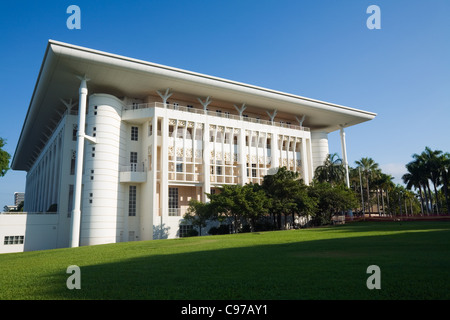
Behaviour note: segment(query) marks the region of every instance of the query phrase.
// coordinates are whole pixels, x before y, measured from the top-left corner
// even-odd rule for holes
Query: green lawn
[[[338,226],[321,228],[202,237],[122,243],[117,244],[0,255],[0,299],[188,299],[227,300],[254,299],[259,300],[296,299],[450,299],[450,222],[361,222]],[[369,265],[378,265],[381,271],[381,290],[369,290],[365,284],[369,275],[366,271]],[[81,290],[66,288],[67,269],[71,265],[78,265],[81,271]]]

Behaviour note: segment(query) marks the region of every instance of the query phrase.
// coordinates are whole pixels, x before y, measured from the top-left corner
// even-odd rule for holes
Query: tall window
[[[70,184],[72,185],[69,185],[68,205],[68,212],[67,217],[71,217],[71,213],[73,209],[74,191],[74,185]]]
[[[134,141],[138,141],[138,127],[132,126],[131,129],[131,140]]]
[[[129,186],[129,216],[136,216],[136,186]]]
[[[130,165],[131,171],[135,172],[137,169],[137,152],[130,152]]]
[[[169,216],[177,216],[179,215],[178,204],[178,188],[169,188],[169,198],[168,196],[169,204]]]
[[[176,170],[176,172],[183,172],[183,158],[181,157],[177,157]]]

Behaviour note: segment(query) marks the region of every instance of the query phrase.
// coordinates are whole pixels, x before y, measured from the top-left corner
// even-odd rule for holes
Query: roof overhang
[[[376,115],[375,113],[312,99],[238,82],[148,62],[55,41],[49,40],[45,54],[12,163],[13,170],[30,170],[32,160],[41,150],[67,108],[61,101],[71,99],[77,101],[80,82],[78,77],[86,75],[90,79],[88,83],[89,94],[96,93],[107,93],[120,97],[144,97],[155,94],[157,90],[168,88],[172,91],[200,97],[210,96],[215,100],[228,101],[233,104],[253,106],[301,116],[306,115],[304,125],[312,130],[331,132],[337,130],[342,126],[347,127],[373,119]]]

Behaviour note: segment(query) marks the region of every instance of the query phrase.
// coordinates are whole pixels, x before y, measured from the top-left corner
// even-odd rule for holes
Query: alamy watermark
[[[376,289],[381,289],[381,271],[379,266],[375,265],[369,265],[367,269],[366,274],[371,274],[368,278],[366,282],[366,284],[367,288],[371,290]]]
[[[81,10],[79,6],[75,5],[69,5],[71,6],[67,7],[66,13],[71,15],[67,18],[66,25],[69,30],[77,29],[81,29]]]
[[[371,5],[367,8],[366,12],[367,14],[371,14],[367,19],[366,24],[367,28],[371,30],[376,29],[381,29],[381,11],[379,6],[375,5]]]
[[[71,274],[68,278],[66,282],[66,284],[67,288],[71,290],[74,289],[81,289],[81,272],[79,267],[75,265],[72,265],[67,268],[66,273]]]

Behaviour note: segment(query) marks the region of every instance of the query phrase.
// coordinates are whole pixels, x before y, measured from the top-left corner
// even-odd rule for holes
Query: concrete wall
[[[0,214],[0,253],[5,253],[29,251],[52,249],[56,248],[57,246],[58,233],[62,231],[58,227],[59,214],[24,214]],[[23,236],[23,243],[13,244],[5,244],[5,237],[9,237],[12,236]]]

